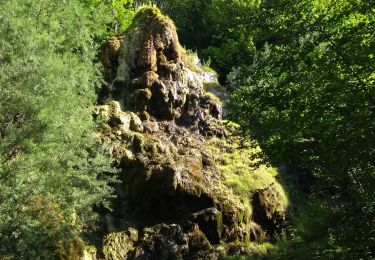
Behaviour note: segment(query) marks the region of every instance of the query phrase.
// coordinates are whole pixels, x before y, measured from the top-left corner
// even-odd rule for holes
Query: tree
[[[134,15],[136,7],[140,1],[128,0],[80,0],[85,3],[89,9],[95,21],[97,21],[98,28],[101,32],[100,34],[102,38],[111,37],[109,36],[117,35],[124,32],[130,24]]]
[[[202,49],[207,47],[210,42],[211,38],[211,34],[210,27],[208,19],[208,11],[210,7],[211,1],[209,0],[201,0],[197,1],[189,0],[174,0],[166,1],[160,0],[158,1],[152,1],[159,6],[158,7],[173,20],[177,27],[178,32],[181,42],[189,48],[194,49]]]
[[[75,0],[60,1],[50,0],[4,0],[0,9],[0,138],[0,257],[13,257],[24,259],[36,259],[51,258],[59,247],[63,251],[80,238],[81,234],[89,229],[95,218],[92,207],[105,201],[112,193],[107,184],[112,179],[103,173],[113,171],[110,160],[106,157],[94,134],[98,130],[91,118],[90,109],[96,99],[95,91],[100,78],[98,68],[92,63],[95,53],[93,38],[98,31],[92,14],[87,6]]]
[[[331,213],[336,218],[328,233],[333,237],[330,249],[333,255],[369,256],[375,250],[371,246],[374,235],[374,193],[373,186],[375,182],[374,171],[375,123],[374,58],[373,52],[375,41],[374,32],[374,10],[371,6],[371,1],[317,1],[283,1],[265,1],[261,7],[256,25],[258,29],[255,36],[257,42],[268,42],[258,54],[252,65],[237,67],[229,76],[231,88],[235,90],[231,98],[232,116],[245,128],[245,134],[255,136],[259,141],[265,153],[276,165],[284,164],[296,166],[313,171],[317,178],[316,195],[330,205]]]
[[[255,52],[255,47],[253,39],[253,35],[252,26],[255,13],[258,5],[258,1],[249,0],[243,1],[233,0],[229,1],[225,0],[213,0],[208,11],[208,17],[211,35],[211,39],[208,46],[202,51],[203,58],[212,60],[212,66],[219,74],[222,82],[226,82],[226,77],[233,67],[235,67],[248,64],[253,59]]]

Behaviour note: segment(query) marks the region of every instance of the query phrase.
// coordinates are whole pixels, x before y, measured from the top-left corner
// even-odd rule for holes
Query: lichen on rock
[[[266,239],[275,219],[282,220],[287,206],[286,196],[276,179],[276,173],[269,167],[261,166],[259,161],[251,159],[258,149],[242,147],[241,139],[236,137],[234,124],[222,121],[222,103],[213,95],[204,92],[202,70],[193,63],[179,43],[175,27],[170,19],[162,15],[158,9],[144,6],[137,14],[132,24],[121,39],[120,48],[114,39],[108,45],[112,51],[103,51],[102,61],[107,62],[106,53],[118,67],[108,66],[110,73],[106,78],[114,88],[101,100],[107,100],[103,105],[94,109],[94,117],[104,125],[100,138],[105,148],[118,162],[122,172],[118,174],[119,181],[115,186],[117,198],[113,200],[113,210],[109,215],[112,227],[102,228],[108,234],[104,240],[102,252],[106,259],[183,259],[216,259],[238,243],[251,247],[252,243],[261,243]],[[134,238],[129,230],[137,230],[138,238]]]
[[[134,244],[138,241],[138,231],[133,228],[129,228],[125,231],[114,233],[110,233],[104,238],[102,251],[105,259],[115,260],[120,259],[126,259],[131,252],[135,250]]]

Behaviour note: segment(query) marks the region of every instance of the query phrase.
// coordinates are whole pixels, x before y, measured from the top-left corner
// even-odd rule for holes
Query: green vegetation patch
[[[220,104],[222,105],[223,101],[216,95],[215,94],[210,92],[206,92],[205,94],[204,92],[204,97],[205,97],[210,100],[211,100],[215,103]]]
[[[249,201],[249,199],[256,191],[265,189],[271,187],[272,191],[275,195],[277,199],[276,208],[275,210],[279,212],[284,212],[288,205],[288,199],[284,190],[280,184],[276,180],[278,173],[277,169],[263,164],[257,155],[261,152],[259,146],[243,140],[237,137],[233,137],[229,139],[210,138],[205,145],[207,150],[209,150],[214,156],[216,166],[223,174],[225,178],[224,185],[228,188],[244,202]]]
[[[149,25],[156,20],[157,21],[161,22],[166,23],[173,28],[176,29],[176,28],[173,22],[169,17],[162,14],[160,10],[156,7],[154,6],[146,5],[141,7],[137,10],[133,19],[132,26],[139,26],[140,24],[145,25]]]

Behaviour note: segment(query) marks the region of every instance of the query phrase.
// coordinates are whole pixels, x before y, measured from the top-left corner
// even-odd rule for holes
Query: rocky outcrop
[[[113,212],[106,214],[106,234],[101,251],[104,259],[215,259],[237,245],[247,248],[251,247],[251,243],[261,243],[267,236],[269,221],[265,230],[252,212],[264,212],[274,215],[283,216],[285,209],[285,197],[276,181],[275,176],[267,170],[261,171],[267,177],[258,177],[259,163],[245,158],[241,161],[224,161],[241,153],[251,156],[254,150],[240,147],[234,134],[236,127],[221,120],[222,107],[218,98],[204,92],[202,77],[204,72],[180,46],[174,24],[154,8],[142,8],[135,17],[133,23],[121,39],[112,39],[103,47],[101,59],[106,71],[107,91],[102,93],[103,105],[95,108],[94,117],[104,124],[100,138],[105,148],[118,162],[120,168],[119,181],[115,186],[117,198],[113,200]],[[240,189],[229,180],[245,178],[250,181],[259,178],[263,181]],[[273,209],[256,210],[255,207],[266,208],[269,200],[284,200]],[[268,196],[266,188],[272,185],[277,187],[272,196]],[[234,171],[230,170],[241,163],[245,164]],[[261,199],[256,203],[255,197]]]

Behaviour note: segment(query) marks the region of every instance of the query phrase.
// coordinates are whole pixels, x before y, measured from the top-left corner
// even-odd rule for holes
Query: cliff
[[[103,216],[103,231],[105,235],[98,257],[106,259],[216,259],[223,255],[266,253],[266,249],[262,244],[275,233],[285,218],[288,201],[284,191],[277,181],[277,170],[260,163],[254,156],[261,151],[257,145],[236,135],[239,126],[222,119],[222,103],[215,93],[215,83],[206,88],[207,72],[180,46],[174,23],[154,8],[146,7],[139,10],[132,24],[122,37],[113,38],[103,45],[100,57],[105,69],[106,89],[100,94],[103,105],[95,108],[94,117],[104,123],[100,137],[104,147],[118,162],[121,171],[118,175],[119,181],[115,186],[117,198],[113,200],[113,211]],[[207,88],[214,93],[206,92]]]

